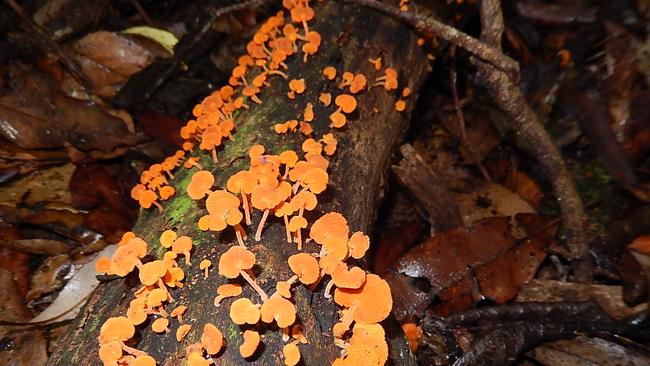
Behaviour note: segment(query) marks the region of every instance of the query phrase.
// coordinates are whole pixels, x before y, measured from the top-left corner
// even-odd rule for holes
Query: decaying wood
[[[427,217],[433,232],[438,232],[447,229],[458,227],[463,225],[462,218],[458,207],[444,181],[438,178],[428,165],[410,144],[406,144],[400,147],[402,159],[398,165],[394,165],[391,169],[398,183],[405,189],[418,205],[423,214]]]
[[[260,94],[263,104],[255,105],[235,117],[237,128],[233,140],[226,143],[219,155],[219,162],[211,168],[220,188],[235,171],[248,168],[247,148],[256,143],[264,144],[270,154],[289,149],[299,151],[302,138],[296,134],[278,135],[272,131],[274,123],[296,118],[301,115],[307,102],[313,102],[316,118],[313,124],[315,137],[319,138],[330,129],[327,110],[317,101],[320,91],[338,89],[335,83],[324,80],[320,71],[329,64],[339,69],[365,73],[370,79],[379,75],[367,60],[381,55],[384,64],[398,70],[400,83],[417,91],[426,69],[426,57],[416,44],[417,36],[397,22],[370,10],[332,1],[316,6],[316,20],[309,26],[321,34],[322,42],[319,52],[305,64],[299,56],[289,61],[288,73],[293,78],[304,78],[307,86],[305,94],[293,100],[286,99],[287,81],[277,78],[269,79],[272,85]],[[228,315],[230,300],[216,308],[213,303],[217,287],[226,281],[214,270],[206,280],[196,267],[204,257],[217,264],[220,255],[235,242],[234,235],[228,231],[220,234],[199,232],[196,221],[206,212],[202,202],[192,201],[184,192],[193,172],[182,168],[175,173],[176,196],[164,204],[162,215],[155,210],[143,211],[134,230],[154,248],[150,257],[161,256],[158,238],[164,229],[174,229],[181,235],[191,235],[196,246],[192,256],[192,269],[186,269],[185,287],[172,291],[175,301],[166,307],[167,312],[179,305],[190,306],[183,319],[194,327],[181,344],[174,339],[178,321],[170,321],[170,334],[158,335],[149,330],[151,319],[138,328],[136,347],[152,355],[162,365],[179,365],[183,363],[186,346],[198,341],[204,323],[211,322],[223,331],[227,347],[216,361],[220,365],[282,365],[282,349],[281,332],[271,325],[263,333],[261,350],[250,360],[243,360],[238,352],[243,328],[233,324]],[[322,214],[335,210],[347,217],[351,231],[362,230],[369,233],[380,201],[391,154],[404,132],[415,95],[408,100],[408,111],[397,113],[393,106],[398,93],[389,93],[381,87],[374,87],[358,96],[359,108],[350,118],[348,127],[335,132],[339,148],[329,167],[330,183],[327,190],[320,196],[317,212],[305,215],[311,221]],[[138,280],[131,276],[101,286],[93,295],[66,335],[52,348],[56,350],[50,359],[49,365],[99,365],[97,335],[102,324],[108,317],[124,315]],[[332,326],[339,319],[334,302],[323,297],[322,284],[313,292],[298,286],[293,298],[309,344],[300,346],[304,365],[327,365],[340,355],[331,335]],[[277,280],[285,280],[291,276],[286,259],[296,252],[295,244],[286,243],[282,221],[272,221],[266,224],[261,242],[254,242],[248,227],[248,246],[256,255],[259,264],[253,270],[264,291],[272,291]],[[415,361],[397,323],[391,319],[385,322],[392,365],[415,365]],[[206,165],[210,158],[207,154],[195,152]],[[313,242],[305,245],[311,253],[319,250]],[[244,296],[255,297],[246,286]],[[254,226],[259,220],[259,213],[253,216]]]

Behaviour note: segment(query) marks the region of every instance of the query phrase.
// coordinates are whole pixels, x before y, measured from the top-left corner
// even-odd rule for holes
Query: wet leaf
[[[536,211],[532,206],[513,191],[497,183],[488,181],[478,181],[473,192],[465,193],[456,193],[454,197],[459,207],[463,221],[466,226],[483,218],[495,216],[513,216],[519,213],[535,213]]]
[[[105,153],[113,152],[120,146],[132,146],[142,138],[128,132],[127,126],[123,120],[112,116],[94,105],[67,97],[61,93],[48,76],[24,66],[13,65],[10,69],[10,82],[4,86],[4,92],[0,98],[0,135],[20,147],[28,149],[62,149],[66,143],[83,152],[97,151]]]
[[[32,278],[30,289],[27,295],[26,299],[30,301],[36,300],[44,295],[49,294],[61,288],[73,269],[70,259],[68,255],[63,254],[61,255],[53,256],[46,259],[35,272]]]
[[[74,164],[68,164],[40,169],[28,175],[15,180],[8,184],[0,186],[0,204],[15,206],[24,205],[32,207],[36,206],[55,209],[72,209],[72,199],[68,190],[68,186],[72,175],[75,169]]]
[[[469,228],[460,228],[444,231],[411,250],[401,258],[395,268],[395,273],[389,274],[388,279],[395,290],[395,312],[399,319],[422,313],[434,300],[439,299],[433,308],[438,314],[448,314],[468,307],[483,295],[500,304],[515,297],[520,287],[533,276],[539,265],[546,255],[545,250],[552,242],[555,231],[555,225],[548,225],[550,219],[535,215],[516,215],[517,227],[509,225],[510,219],[506,217],[494,217],[481,220]],[[516,240],[525,236],[527,240]]]
[[[580,336],[572,340],[562,340],[548,343],[538,347],[530,352],[530,356],[542,365],[565,366],[617,365],[637,365],[650,364],[650,358],[640,353],[635,352],[633,348],[627,348],[612,342],[599,338],[591,338],[584,336]]]

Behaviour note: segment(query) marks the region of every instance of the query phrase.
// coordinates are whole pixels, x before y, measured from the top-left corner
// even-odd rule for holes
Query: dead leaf
[[[0,135],[20,147],[28,149],[62,149],[66,142],[78,149],[85,152],[96,150],[107,154],[123,146],[131,146],[139,142],[142,138],[129,132],[127,126],[123,121],[104,112],[97,106],[63,95],[49,77],[38,71],[19,65],[11,65],[9,81],[0,97]]]
[[[43,296],[44,295],[52,293],[62,287],[73,269],[69,256],[65,254],[54,256],[48,258],[41,264],[32,277],[30,290],[25,298],[29,301],[33,301]]]
[[[47,343],[41,331],[33,330],[15,333],[8,333],[12,329],[7,326],[0,326],[0,337],[3,341],[4,346],[0,348],[0,365],[25,366],[38,366],[45,365],[47,361],[47,353],[46,351]],[[12,277],[12,273],[4,268],[0,268],[0,316],[2,320],[16,322],[26,321],[32,318],[32,313],[25,305],[23,299],[16,290],[16,285]]]
[[[584,284],[565,282],[553,280],[532,280],[525,285],[521,290],[516,300],[520,302],[538,301],[545,302],[582,301],[593,299],[613,318],[620,319],[640,312],[646,309],[647,305],[643,304],[633,307],[629,307],[622,301],[622,290],[621,286],[614,286],[590,284]]]
[[[33,207],[37,206],[54,209],[62,209],[73,210],[71,196],[69,192],[68,187],[72,174],[76,168],[73,164],[68,164],[40,169],[28,175],[13,181],[8,184],[0,186],[0,204],[15,206],[22,205]]]
[[[487,296],[500,304],[515,297],[522,284],[531,279],[546,255],[545,250],[552,242],[555,231],[555,225],[548,225],[550,219],[535,215],[516,215],[518,228],[510,225],[510,219],[506,217],[493,217],[478,221],[470,228],[460,228],[444,231],[411,250],[399,260],[394,272],[389,273],[387,278],[394,290],[396,315],[401,322],[410,316],[421,314],[436,299],[441,300],[431,307],[439,314],[448,314],[468,307],[482,295]],[[515,238],[522,234],[512,232],[522,230],[528,235],[527,240],[519,241]]]
[[[466,226],[483,218],[497,216],[513,216],[520,213],[536,213],[535,209],[518,195],[509,189],[497,183],[488,181],[478,181],[473,192],[466,193],[462,192],[453,194],[459,207],[463,221]]]
[[[581,366],[604,365],[645,365],[650,364],[650,358],[644,355],[634,351],[634,347],[627,347],[599,338],[592,338],[584,336],[580,336],[571,340],[563,340],[547,343],[532,350],[529,355],[542,365],[555,366]]]

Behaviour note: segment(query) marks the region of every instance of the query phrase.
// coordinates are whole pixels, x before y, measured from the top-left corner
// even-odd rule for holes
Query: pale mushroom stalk
[[[256,241],[260,241],[261,240],[261,236],[264,224],[267,219],[269,214],[269,210],[267,209],[265,209],[263,213],[263,215],[261,219],[256,232],[255,239]]]
[[[265,292],[248,273],[248,272],[243,270],[239,272],[241,275],[249,284],[259,295],[263,302],[264,302],[268,299],[268,295]]]
[[[240,192],[242,199],[242,205],[244,210],[246,223],[247,225],[251,225],[252,221],[251,219],[250,208],[250,204],[247,196],[244,192]]]

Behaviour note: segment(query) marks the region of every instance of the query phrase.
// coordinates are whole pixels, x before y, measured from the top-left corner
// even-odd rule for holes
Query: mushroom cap
[[[311,153],[320,154],[322,150],[322,145],[317,141],[312,138],[309,138],[304,141],[301,146],[302,150],[307,153]]]
[[[107,343],[101,344],[99,351],[99,356],[101,361],[106,365],[116,365],[118,360],[122,357],[123,353],[122,351],[122,347],[119,341],[112,341]]]
[[[223,334],[214,325],[210,323],[206,323],[204,326],[203,332],[200,339],[201,344],[205,347],[207,353],[211,355],[217,354],[221,350],[223,346]]]
[[[317,204],[317,200],[316,196],[312,191],[302,190],[292,197],[290,202],[294,209],[304,208],[306,210],[310,211],[314,209]]]
[[[277,294],[274,294],[263,303],[260,312],[262,321],[269,324],[275,320],[280,328],[285,328],[293,324],[296,319],[296,309],[294,304],[290,301]]]
[[[236,209],[240,206],[240,201],[238,197],[231,193],[225,190],[216,190],[210,193],[206,201],[206,208],[210,214],[214,214],[218,215],[222,213],[226,209]]]
[[[257,179],[254,173],[247,170],[243,170],[236,173],[229,178],[226,186],[227,190],[233,193],[237,193],[251,194],[253,189],[257,184]]]
[[[192,247],[192,241],[190,237],[188,236],[180,236],[173,242],[172,247],[172,251],[179,254],[182,253],[191,251]]]
[[[171,247],[174,240],[176,240],[177,236],[176,232],[175,232],[171,230],[166,230],[162,232],[160,238],[160,242],[162,247],[167,248]]]
[[[241,285],[239,284],[232,284],[228,283],[220,286],[217,289],[217,294],[223,296],[237,296],[241,294],[243,289]]]
[[[177,317],[184,314],[188,308],[187,306],[183,305],[179,305],[171,311],[170,316],[171,317]]]
[[[170,321],[166,318],[161,317],[153,321],[152,326],[152,330],[157,333],[161,333],[165,331],[168,327]]]
[[[298,156],[295,151],[291,150],[287,150],[280,153],[279,158],[281,163],[287,165],[288,167],[292,167],[297,163],[299,159]]]
[[[295,366],[299,362],[301,357],[299,349],[295,342],[284,345],[283,350],[284,360],[284,364],[288,366]]]
[[[291,291],[290,293],[291,285],[286,281],[278,281],[276,284],[276,292],[281,296],[285,298],[291,298]]]
[[[241,246],[233,246],[220,256],[219,263],[219,274],[231,279],[236,278],[240,275],[240,270],[249,270],[255,265],[256,261],[254,253]]]
[[[140,355],[135,358],[135,359],[131,365],[136,366],[155,366],[156,362],[154,358],[149,355]]]
[[[188,357],[187,365],[190,366],[209,366],[213,364],[210,360],[206,359],[202,356],[202,352],[192,352],[188,354],[187,359]]]
[[[366,277],[366,273],[360,268],[355,266],[350,269],[348,269],[346,264],[340,261],[335,268],[331,275],[335,285],[339,288],[356,289],[360,288],[365,281]]]
[[[324,169],[318,168],[314,168],[306,171],[301,177],[301,185],[308,188],[311,191],[316,194],[318,194],[322,192],[326,189],[329,177],[327,173]]]
[[[347,220],[339,213],[335,212],[331,212],[322,216],[313,223],[309,235],[313,240],[322,245],[326,243],[329,238],[343,238],[347,241],[349,233],[349,228],[347,224]]]
[[[245,330],[243,336],[244,340],[243,344],[239,347],[240,354],[243,358],[247,358],[253,355],[257,349],[259,345],[261,337],[257,331],[249,330]]]
[[[187,192],[190,197],[195,200],[202,199],[205,195],[211,188],[216,180],[213,175],[210,171],[201,170],[193,174],[190,182],[187,188]]]
[[[100,329],[99,342],[101,345],[112,341],[126,341],[132,338],[135,333],[135,327],[129,319],[125,317],[113,317],[108,319],[107,319]]]
[[[260,311],[258,307],[252,303],[250,299],[246,298],[239,298],[232,303],[230,309],[230,317],[234,323],[239,325],[248,324],[252,325],[257,324],[260,318]]]
[[[146,286],[150,286],[154,284],[167,273],[167,264],[162,260],[154,260],[143,265],[139,270],[139,277],[142,284]]]
[[[336,111],[331,114],[330,114],[329,118],[331,122],[330,126],[336,128],[341,128],[346,125],[347,119],[345,115],[338,111]]]
[[[291,218],[289,222],[288,229],[291,232],[295,232],[301,229],[302,229],[306,228],[308,224],[306,219],[303,217],[299,216],[295,216]]]
[[[187,334],[188,334],[192,327],[190,324],[184,324],[180,325],[176,332],[176,338],[178,342],[181,342]]]
[[[136,298],[130,302],[129,307],[127,311],[127,317],[133,325],[138,325],[143,323],[147,318],[147,314],[145,310],[146,306],[146,298]]]
[[[210,260],[206,259],[205,259],[200,262],[199,267],[200,270],[203,270],[212,266],[212,262]]]
[[[333,80],[336,76],[336,68],[335,68],[332,66],[326,66],[323,70],[323,75],[329,80]]]
[[[289,266],[293,272],[297,275],[300,281],[304,284],[308,285],[312,284],[317,281],[320,275],[320,268],[317,259],[309,254],[305,253],[299,253],[289,257],[288,262]]]
[[[353,233],[349,240],[348,239],[347,245],[349,249],[349,255],[353,258],[357,259],[361,259],[365,254],[368,249],[370,244],[370,240],[368,236],[359,231]]]
[[[168,294],[166,290],[159,288],[155,288],[152,290],[147,294],[146,301],[147,306],[151,308],[161,306],[163,302],[167,300]]]
[[[323,105],[328,106],[331,104],[331,100],[332,98],[330,93],[321,93],[319,96],[319,100]]]
[[[336,288],[334,295],[335,302],[340,305],[349,308],[355,305],[354,314],[354,319],[357,323],[370,324],[381,322],[389,315],[392,308],[392,297],[388,283],[375,274],[367,274],[365,283],[358,289],[352,289]]]
[[[388,346],[385,337],[385,332],[383,328],[380,324],[369,324],[355,323],[352,336],[350,340],[350,347],[357,348],[370,348],[377,356],[379,361],[378,365],[384,365],[388,358]]]
[[[349,113],[353,112],[356,108],[357,107],[357,103],[356,98],[350,95],[346,94],[340,94],[342,95],[338,95],[335,99],[335,105],[336,105],[345,113]]]

